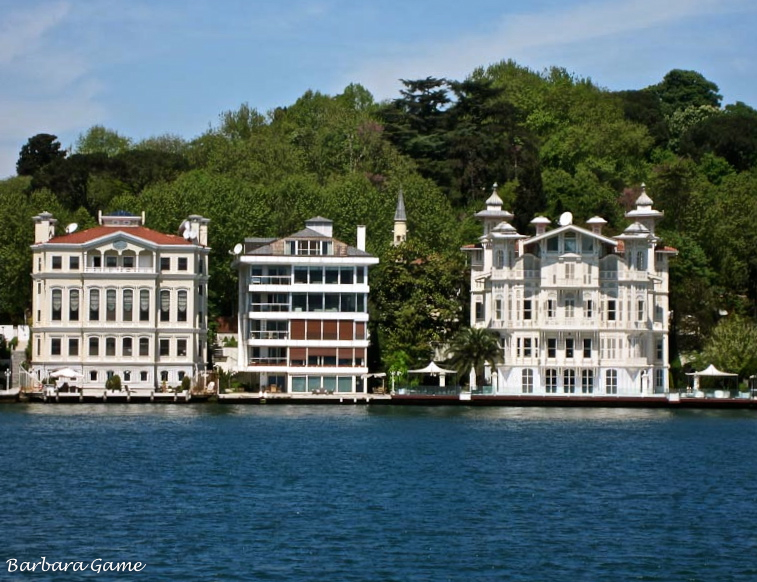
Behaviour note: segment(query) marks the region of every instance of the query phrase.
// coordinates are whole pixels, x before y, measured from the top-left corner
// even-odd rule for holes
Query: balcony
[[[250,285],[288,285],[292,283],[292,279],[290,275],[277,275],[273,276],[251,276],[249,282]]]

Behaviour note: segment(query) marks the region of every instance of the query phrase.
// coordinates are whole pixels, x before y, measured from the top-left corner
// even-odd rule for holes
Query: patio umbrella
[[[83,374],[71,368],[63,368],[51,373],[50,376],[54,378],[72,379],[82,378]]]
[[[439,367],[436,363],[432,361],[426,367],[419,369],[412,370],[408,370],[408,373],[413,373],[433,375],[437,375],[441,376],[440,381],[440,386],[445,386],[446,374],[452,374],[456,373],[456,370],[442,369],[444,368]]]

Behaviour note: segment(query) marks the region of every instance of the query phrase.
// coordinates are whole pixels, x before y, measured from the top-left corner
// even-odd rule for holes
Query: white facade
[[[332,221],[319,217],[307,220],[305,229],[282,239],[247,239],[234,262],[239,274],[238,370],[252,376],[254,385],[261,391],[306,395],[316,393],[359,393],[365,391],[361,377],[367,373],[366,353],[368,346],[368,267],[378,263],[378,259],[365,252],[365,227],[357,228],[357,247],[352,247],[332,237]]]
[[[675,249],[660,246],[654,227],[663,214],[652,208],[652,201],[643,191],[634,209],[625,216],[634,222],[621,235],[610,238],[601,234],[605,219],[593,217],[584,228],[574,225],[570,213],[564,213],[557,228],[548,229],[549,220],[543,217],[534,218],[535,236],[518,234],[509,223],[513,215],[503,210],[496,189],[487,202],[487,209],[477,214],[485,228],[479,244],[463,249],[471,255],[471,326],[491,328],[498,333],[503,351],[502,363],[491,371],[491,383],[494,394],[524,394],[542,396],[602,396],[637,397],[666,393],[669,387],[668,338],[669,330],[668,283],[668,258],[676,253]]]
[[[191,215],[182,225],[183,235],[168,235],[143,227],[144,216],[118,215],[100,217],[100,226],[81,231],[71,229],[56,237],[56,221],[48,212],[35,217],[35,243],[32,247],[33,261],[32,366],[35,374],[41,381],[62,367],[71,368],[82,376],[71,384],[85,388],[104,388],[107,379],[116,374],[129,389],[150,389],[179,386],[184,376],[192,377],[206,367],[207,347],[208,219]]]

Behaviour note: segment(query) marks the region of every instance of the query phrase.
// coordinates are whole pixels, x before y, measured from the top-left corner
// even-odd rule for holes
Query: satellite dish
[[[72,223],[68,225],[67,225],[64,231],[68,234],[70,234],[76,231],[78,227],[78,223]]]
[[[183,234],[182,235],[185,240],[190,240],[191,236],[191,232],[188,230],[184,230]]]
[[[239,255],[242,251],[243,249],[243,245],[240,243],[238,243],[234,246],[233,251],[235,255]]]
[[[565,212],[560,215],[558,222],[560,226],[566,226],[572,224],[573,218],[573,216],[571,212]]]
[[[184,220],[181,224],[179,228],[179,231],[183,233],[183,232],[187,230],[189,226],[189,222],[186,220]]]
[[[185,237],[189,240],[193,240],[198,238],[198,231],[190,229],[188,229],[185,233]]]

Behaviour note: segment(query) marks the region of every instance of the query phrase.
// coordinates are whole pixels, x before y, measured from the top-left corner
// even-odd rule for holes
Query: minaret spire
[[[407,220],[404,202],[403,191],[400,186],[394,220],[393,237],[393,245],[397,246],[405,242],[407,238]]]

